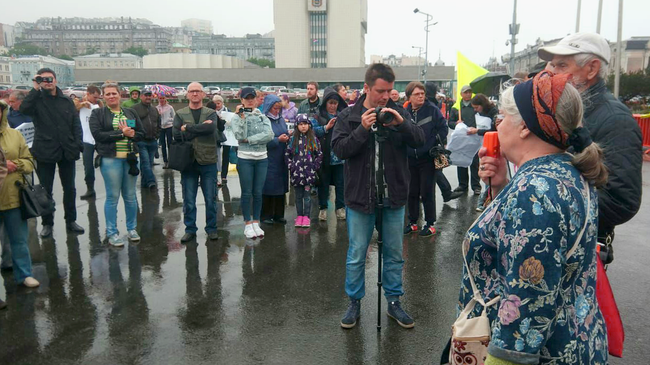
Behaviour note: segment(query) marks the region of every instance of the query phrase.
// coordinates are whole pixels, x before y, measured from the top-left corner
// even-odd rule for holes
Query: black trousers
[[[221,178],[226,180],[227,176],[229,167],[229,158],[231,146],[222,145],[222,155]]]
[[[409,164],[410,178],[408,198],[408,215],[410,223],[415,223],[419,220],[420,202],[420,197],[424,208],[425,221],[429,226],[436,222],[435,199],[435,170],[433,161],[429,159],[415,159],[409,158],[408,161]]]
[[[262,195],[262,205],[261,218],[262,220],[269,219],[275,219],[284,218],[285,208],[285,197],[286,193],[281,195]]]
[[[471,186],[472,190],[481,190],[480,179],[478,175],[479,159],[478,155],[475,155],[471,165],[470,165],[469,169],[471,173]],[[457,170],[459,185],[459,189],[463,190],[467,190],[468,188],[469,177],[468,168],[458,167]]]
[[[94,162],[94,158],[95,146],[84,142],[83,145],[83,153],[84,179],[88,188],[90,189],[94,189],[95,173]]]
[[[443,170],[435,170],[436,179],[436,183],[441,192],[443,198],[448,198],[452,194],[452,190],[451,185],[447,179],[443,172]]]
[[[37,161],[36,170],[40,183],[51,196],[56,200],[57,196],[52,195],[56,167],[58,164],[59,175],[63,189],[63,198],[65,217],[65,222],[75,222],[77,217],[76,206],[75,171],[75,161],[64,160],[54,163],[49,163]],[[53,226],[54,214],[42,216],[42,225]]]
[[[159,146],[160,146],[162,150],[163,160],[166,164],[168,161],[168,155],[170,151],[171,145],[173,138],[172,131],[172,127],[166,128],[160,130],[159,142]]]

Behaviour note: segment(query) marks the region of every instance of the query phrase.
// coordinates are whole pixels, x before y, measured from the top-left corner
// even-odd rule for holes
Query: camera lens
[[[382,111],[382,107],[378,107],[374,110],[377,115],[377,121],[382,124],[388,124],[392,122],[395,116],[391,113]]]
[[[43,82],[43,77],[39,76],[36,76],[35,79],[36,83],[40,84],[41,83]]]

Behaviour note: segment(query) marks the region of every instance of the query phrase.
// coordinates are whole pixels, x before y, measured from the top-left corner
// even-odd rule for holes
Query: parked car
[[[280,90],[282,89],[286,89],[286,87],[284,86],[262,86],[260,89],[260,91],[267,93],[276,93]]]
[[[32,86],[19,85],[12,88],[15,90],[29,92],[32,88]]]
[[[175,90],[176,88],[176,96],[179,97],[186,97],[187,93],[187,91],[185,87],[174,87]]]
[[[220,95],[225,99],[235,98],[236,94],[236,92],[235,88],[226,87],[222,87],[224,88],[221,88]]]
[[[86,87],[81,87],[78,86],[74,87],[67,87],[63,90],[63,94],[69,97],[73,97],[71,96],[73,95],[78,98],[81,99],[85,96],[86,92]]]
[[[286,88],[278,90],[277,95],[281,97],[285,95],[286,95],[291,99],[292,99],[296,98],[296,94],[294,90],[292,89],[287,89]]]
[[[307,98],[307,89],[302,89],[298,88],[294,90],[296,96],[295,97],[299,99],[303,99]]]
[[[210,86],[208,87],[204,87],[204,92],[205,92],[207,97],[210,98],[211,98],[215,95],[221,95],[222,88],[214,86]]]

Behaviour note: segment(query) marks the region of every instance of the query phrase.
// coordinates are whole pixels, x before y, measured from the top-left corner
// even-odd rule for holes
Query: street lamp
[[[425,84],[426,82],[426,78],[428,67],[428,43],[429,27],[432,26],[436,25],[438,22],[433,23],[429,23],[433,20],[433,16],[427,13],[421,11],[417,8],[415,8],[413,13],[420,13],[426,16],[426,25],[424,29],[426,34],[425,53],[425,62],[423,74],[423,80]]]
[[[418,79],[419,81],[422,76],[421,71],[421,56],[423,47],[413,46],[411,47],[419,50],[418,55]]]

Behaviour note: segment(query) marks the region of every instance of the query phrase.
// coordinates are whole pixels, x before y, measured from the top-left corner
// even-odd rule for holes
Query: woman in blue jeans
[[[251,86],[241,89],[241,97],[242,105],[237,106],[234,116],[231,121],[232,131],[239,144],[237,155],[238,159],[237,166],[242,194],[241,203],[245,224],[244,235],[248,238],[264,237],[264,232],[259,226],[262,204],[262,192],[268,168],[267,143],[275,137],[269,119],[256,108],[256,91]]]
[[[144,138],[144,130],[142,124],[137,114],[129,108],[121,108],[119,87],[117,83],[106,82],[102,87],[102,92],[107,106],[93,110],[89,122],[91,131],[95,139],[97,152],[101,159],[100,168],[104,180],[106,192],[106,198],[104,209],[106,224],[106,234],[109,244],[118,247],[123,246],[124,242],[120,236],[117,227],[117,205],[121,194],[123,198],[126,214],[127,236],[131,242],[139,241],[140,237],[136,231],[138,206],[135,189],[137,176],[135,169],[137,169],[137,142]]]
[[[14,279],[16,283],[29,287],[39,287],[39,282],[32,277],[32,267],[31,258],[28,246],[28,228],[27,221],[22,218],[20,210],[21,201],[19,194],[19,187],[15,184],[24,180],[23,176],[32,172],[34,168],[33,160],[28,147],[21,133],[9,127],[7,117],[9,106],[0,100],[1,119],[0,124],[0,148],[4,151],[7,167],[7,174],[0,188],[0,223],[4,223],[9,241],[13,266]],[[0,310],[4,303],[0,300]]]

